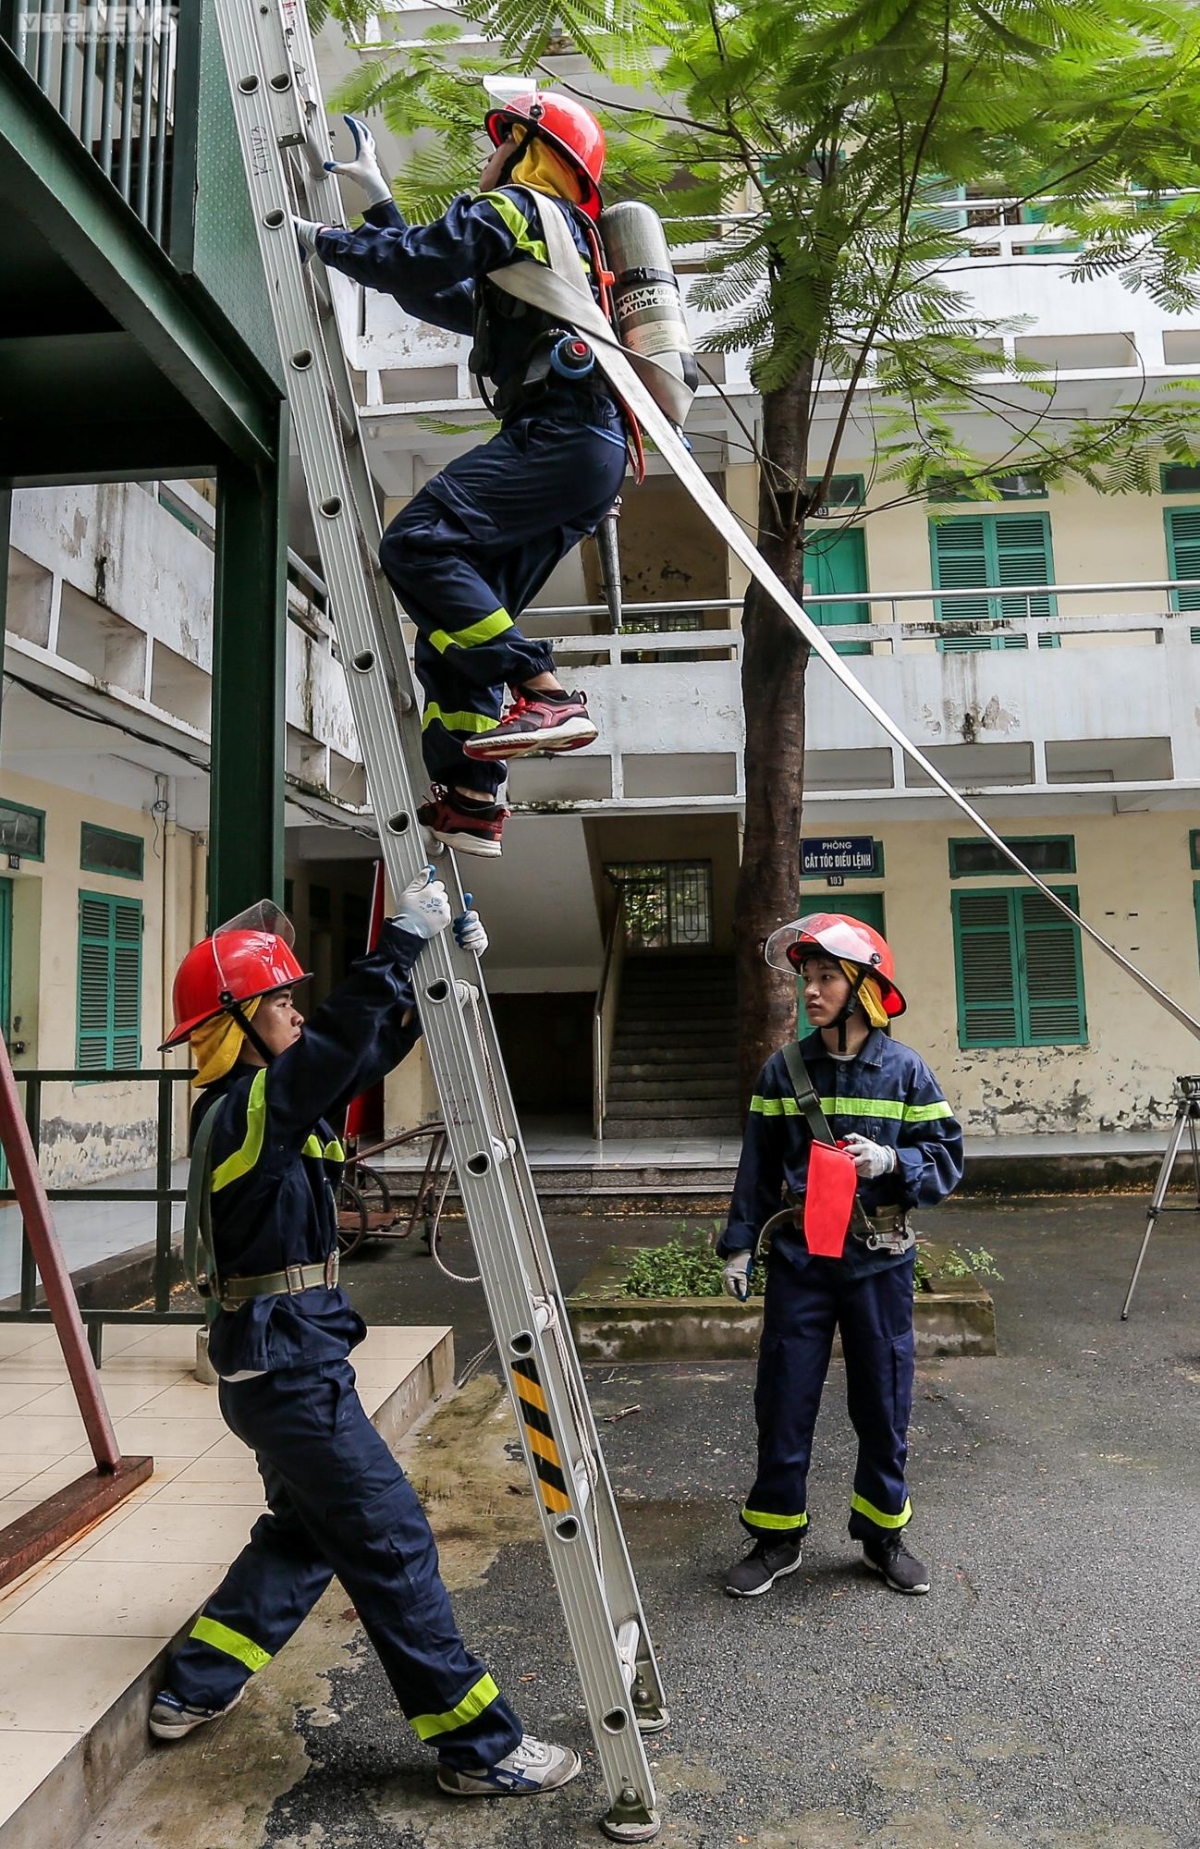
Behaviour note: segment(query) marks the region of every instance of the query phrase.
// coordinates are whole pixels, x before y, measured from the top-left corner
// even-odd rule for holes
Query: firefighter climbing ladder
[[[446,932],[427,946],[416,973],[422,1021],[501,1361],[505,1367],[610,1806],[600,1825],[614,1841],[650,1841],[659,1831],[654,1788],[641,1735],[668,1724],[663,1690],[574,1346],[476,961],[455,949]],[[322,223],[345,223],[337,181],[321,168],[330,153],[303,0],[218,0],[216,10],[251,202],[325,578],[391,888],[397,893],[416,876],[427,859],[415,815],[414,778],[422,778],[419,725],[397,608],[378,567],[379,515],[333,310],[317,265],[302,273],[290,216],[293,210]]]

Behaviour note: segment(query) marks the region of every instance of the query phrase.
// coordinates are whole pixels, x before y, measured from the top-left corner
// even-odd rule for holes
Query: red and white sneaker
[[[436,839],[457,852],[484,857],[500,857],[504,821],[511,812],[501,804],[481,805],[468,811],[457,802],[454,794],[443,785],[433,784],[429,801],[417,808],[417,819]]]
[[[463,749],[468,757],[481,760],[497,760],[577,750],[593,742],[598,736],[597,728],[588,715],[586,694],[574,692],[565,699],[553,700],[527,690],[518,693],[496,729],[464,740]]]

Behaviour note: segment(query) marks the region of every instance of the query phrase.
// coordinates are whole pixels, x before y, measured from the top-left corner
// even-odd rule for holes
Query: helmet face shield
[[[295,944],[295,929],[287,914],[271,900],[263,899],[227,921],[215,927],[212,933],[214,941],[226,932],[243,931],[265,932],[281,938],[291,950]]]

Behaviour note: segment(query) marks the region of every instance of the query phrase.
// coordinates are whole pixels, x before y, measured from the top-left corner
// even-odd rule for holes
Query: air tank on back
[[[611,205],[600,215],[599,230],[613,280],[612,289],[614,311],[620,338],[634,360],[639,374],[663,410],[680,426],[684,421],[700,380],[663,225],[656,211],[641,201],[628,201]]]

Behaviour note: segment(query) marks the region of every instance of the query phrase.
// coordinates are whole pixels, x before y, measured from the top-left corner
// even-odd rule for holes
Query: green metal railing
[[[180,7],[163,0],[10,0],[0,10],[0,27],[23,64],[158,242],[165,242],[170,199]]]
[[[50,1203],[124,1204],[154,1204],[155,1214],[154,1254],[149,1290],[152,1306],[129,1308],[99,1306],[80,1309],[94,1354],[98,1362],[104,1323],[201,1323],[204,1319],[201,1309],[185,1309],[172,1305],[172,1289],[181,1281],[173,1250],[172,1208],[186,1199],[186,1189],[172,1186],[174,1127],[173,1087],[189,1081],[193,1073],[187,1069],[84,1070],[79,1068],[20,1071],[13,1076],[24,1091],[24,1115],[34,1152],[40,1161],[43,1094],[46,1085],[60,1083],[93,1085],[97,1082],[148,1083],[156,1086],[156,1144],[153,1187],[46,1187]],[[50,1321],[50,1310],[38,1301],[38,1277],[33,1252],[22,1225],[22,1251],[19,1295],[15,1304],[0,1305],[0,1322]],[[16,1202],[15,1189],[0,1188],[0,1206]]]

